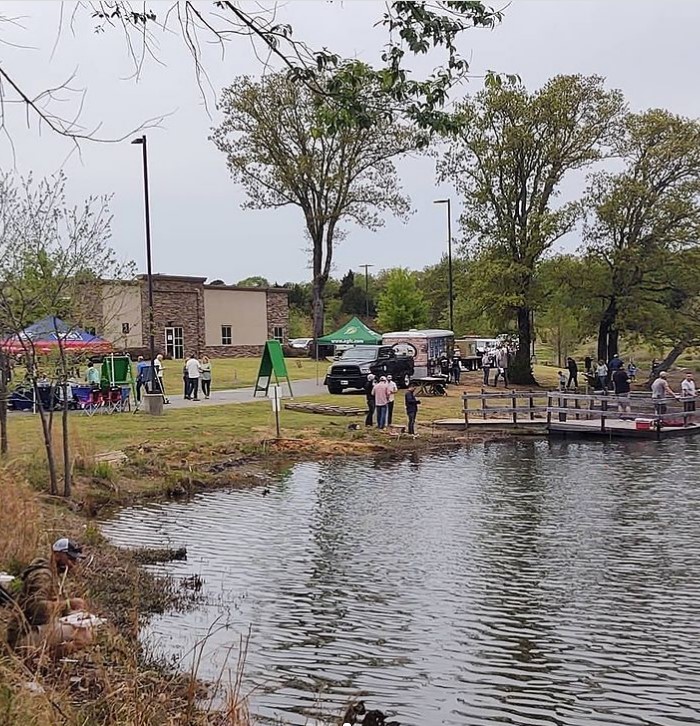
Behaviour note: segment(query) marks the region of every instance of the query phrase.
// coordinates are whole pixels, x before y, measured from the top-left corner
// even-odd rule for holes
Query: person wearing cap
[[[83,628],[76,628],[69,624],[62,622],[61,618],[73,612],[85,610],[84,599],[66,597],[63,592],[66,577],[82,557],[81,547],[68,538],[60,538],[52,546],[51,559],[35,558],[21,575],[23,586],[17,601],[17,608],[7,626],[7,641],[12,649],[23,654],[29,654],[45,648],[54,656],[60,657],[86,646],[92,639],[91,630]]]
[[[681,397],[683,401],[684,411],[686,413],[693,413],[696,409],[696,395],[697,397],[696,386],[692,371],[686,371],[685,376],[681,383]],[[686,426],[689,421],[692,423],[694,416],[686,416],[685,419]]]
[[[667,411],[666,401],[669,397],[678,398],[678,396],[673,392],[668,383],[666,371],[660,371],[657,377],[652,384],[651,389],[656,415],[663,416]],[[662,420],[659,420],[657,424],[662,425]]]
[[[365,423],[366,427],[372,427],[375,408],[374,390],[375,382],[375,375],[371,373],[367,375],[367,380],[364,386],[364,390],[366,397],[368,411],[366,416]]]
[[[389,388],[388,404],[387,413],[387,424],[391,426],[393,419],[393,414],[395,399],[395,395],[398,391],[398,387],[396,383],[393,379],[390,373],[387,377],[387,381]]]

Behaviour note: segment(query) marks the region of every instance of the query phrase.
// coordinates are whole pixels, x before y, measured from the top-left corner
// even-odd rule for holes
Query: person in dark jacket
[[[415,436],[415,424],[420,400],[415,397],[415,384],[411,383],[408,387],[408,389],[405,395],[405,403],[408,422],[408,433]]]
[[[568,380],[566,385],[567,389],[573,386],[576,390],[578,387],[578,367],[576,361],[571,357],[567,357]]]
[[[367,403],[367,409],[368,409],[365,421],[365,425],[368,427],[372,427],[375,408],[374,390],[375,380],[375,375],[370,373],[367,377],[367,380],[364,387]]]

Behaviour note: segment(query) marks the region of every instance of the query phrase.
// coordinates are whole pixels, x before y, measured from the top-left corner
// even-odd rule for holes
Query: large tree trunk
[[[647,386],[650,386],[653,381],[657,376],[660,371],[668,371],[676,361],[690,345],[690,343],[686,341],[682,341],[675,344],[663,360],[655,364],[646,382]]]
[[[619,334],[616,327],[617,309],[617,302],[616,298],[611,298],[601,317],[599,324],[598,337],[598,359],[607,363],[614,354],[618,352],[617,347]]]
[[[535,385],[536,381],[532,373],[531,360],[532,331],[531,328],[531,311],[529,307],[518,307],[517,312],[518,338],[518,349],[510,364],[509,373],[509,379],[511,382],[523,385]]]
[[[8,387],[10,376],[10,369],[8,357],[4,353],[0,352],[0,455],[5,456],[8,452],[7,416],[8,400],[9,391]]]

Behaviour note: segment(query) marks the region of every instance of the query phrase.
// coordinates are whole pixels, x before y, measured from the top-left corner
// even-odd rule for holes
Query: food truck
[[[387,333],[382,336],[382,344],[393,348],[397,355],[407,355],[414,358],[414,376],[418,378],[432,375],[439,369],[438,360],[445,354],[449,355],[452,351],[454,346],[454,333],[449,330],[433,329],[411,330]]]

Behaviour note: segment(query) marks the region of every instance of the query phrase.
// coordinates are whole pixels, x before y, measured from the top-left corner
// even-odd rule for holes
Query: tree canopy
[[[501,297],[503,305],[511,309],[517,321],[519,348],[511,367],[512,381],[520,383],[533,383],[529,356],[532,342],[531,313],[534,304],[536,267],[556,241],[572,230],[580,211],[580,206],[573,202],[554,206],[561,182],[568,172],[585,168],[603,156],[614,135],[625,102],[619,92],[606,90],[600,77],[557,76],[532,94],[522,85],[508,86],[492,85],[459,105],[456,112],[459,127],[438,167],[438,180],[453,183],[463,200],[462,226],[467,242],[488,253],[490,279],[493,285],[493,297]]]

